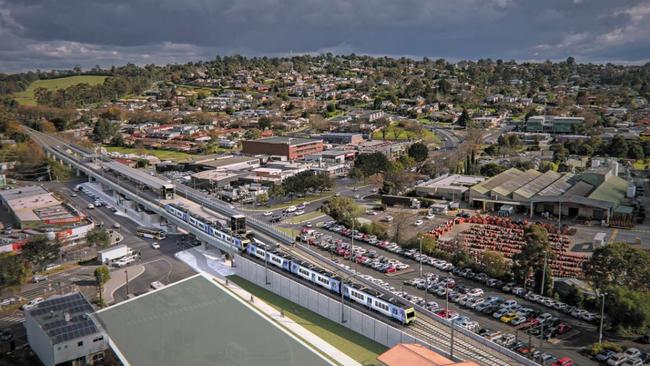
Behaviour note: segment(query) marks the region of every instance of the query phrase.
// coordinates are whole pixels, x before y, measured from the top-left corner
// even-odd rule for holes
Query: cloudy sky
[[[0,0],[0,72],[12,72],[38,68],[42,69],[120,65],[131,61],[137,64],[179,62],[211,58],[218,54],[266,55],[270,56],[324,52],[437,58],[441,57],[453,60],[482,58],[528,60],[560,60],[572,55],[580,62],[644,63],[650,60],[650,1],[646,0]]]

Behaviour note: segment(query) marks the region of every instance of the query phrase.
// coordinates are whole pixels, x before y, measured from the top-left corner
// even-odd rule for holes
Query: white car
[[[87,208],[90,209],[94,209],[95,207],[96,206],[92,204],[88,204]]]
[[[38,304],[44,301],[45,301],[45,299],[41,297],[38,297],[21,306],[20,310],[28,310],[34,307]]]
[[[160,246],[158,242],[153,242],[151,245],[152,248],[155,249],[160,249]]]
[[[286,208],[285,211],[290,213],[291,212],[295,212],[297,209],[297,207],[295,206],[290,206]]]
[[[271,211],[267,211],[266,213],[265,211],[263,215],[265,216],[269,216],[273,215],[273,212]]]
[[[150,287],[153,289],[158,289],[164,287],[164,284],[162,282],[158,281],[155,281],[150,283]]]
[[[414,223],[415,226],[419,226],[423,224],[423,220],[416,220]]]
[[[295,211],[294,214],[295,216],[299,216],[305,213],[305,211],[303,210],[297,210],[299,211]]]
[[[428,214],[426,217],[426,219],[431,220],[435,218],[435,214]]]
[[[393,221],[393,217],[389,215],[384,217],[383,221],[387,222],[391,222]]]

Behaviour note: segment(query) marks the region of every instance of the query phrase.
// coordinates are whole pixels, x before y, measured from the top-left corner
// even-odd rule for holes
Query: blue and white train
[[[176,217],[201,231],[215,238],[230,244],[242,252],[245,252],[250,240],[236,233],[234,233],[229,228],[225,227],[218,221],[212,221],[206,218],[191,212],[186,208],[176,204],[169,203],[164,206],[165,210]]]
[[[351,282],[343,282],[340,277],[336,275],[317,267],[310,263],[299,260],[276,250],[270,249],[265,244],[257,243],[249,243],[245,252],[249,255],[260,259],[281,269],[339,295],[343,292],[343,296],[350,300],[374,310],[403,324],[407,325],[415,320],[415,311],[413,307],[393,298],[387,299],[379,292]]]

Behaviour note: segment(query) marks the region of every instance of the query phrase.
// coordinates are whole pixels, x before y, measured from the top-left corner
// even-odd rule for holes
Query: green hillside
[[[34,98],[34,91],[38,88],[42,87],[50,90],[63,89],[77,84],[84,83],[91,85],[103,83],[107,76],[87,75],[79,75],[53,79],[39,80],[32,82],[26,90],[15,94],[13,96],[20,104],[29,105],[35,105],[36,101]]]

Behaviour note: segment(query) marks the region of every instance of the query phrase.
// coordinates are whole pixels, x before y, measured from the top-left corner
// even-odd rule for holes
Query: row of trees
[[[633,247],[625,243],[613,243],[595,250],[592,256],[585,266],[585,273],[599,294],[606,294],[606,305],[605,309],[608,320],[614,331],[644,333],[650,330],[650,253],[643,249]]]

